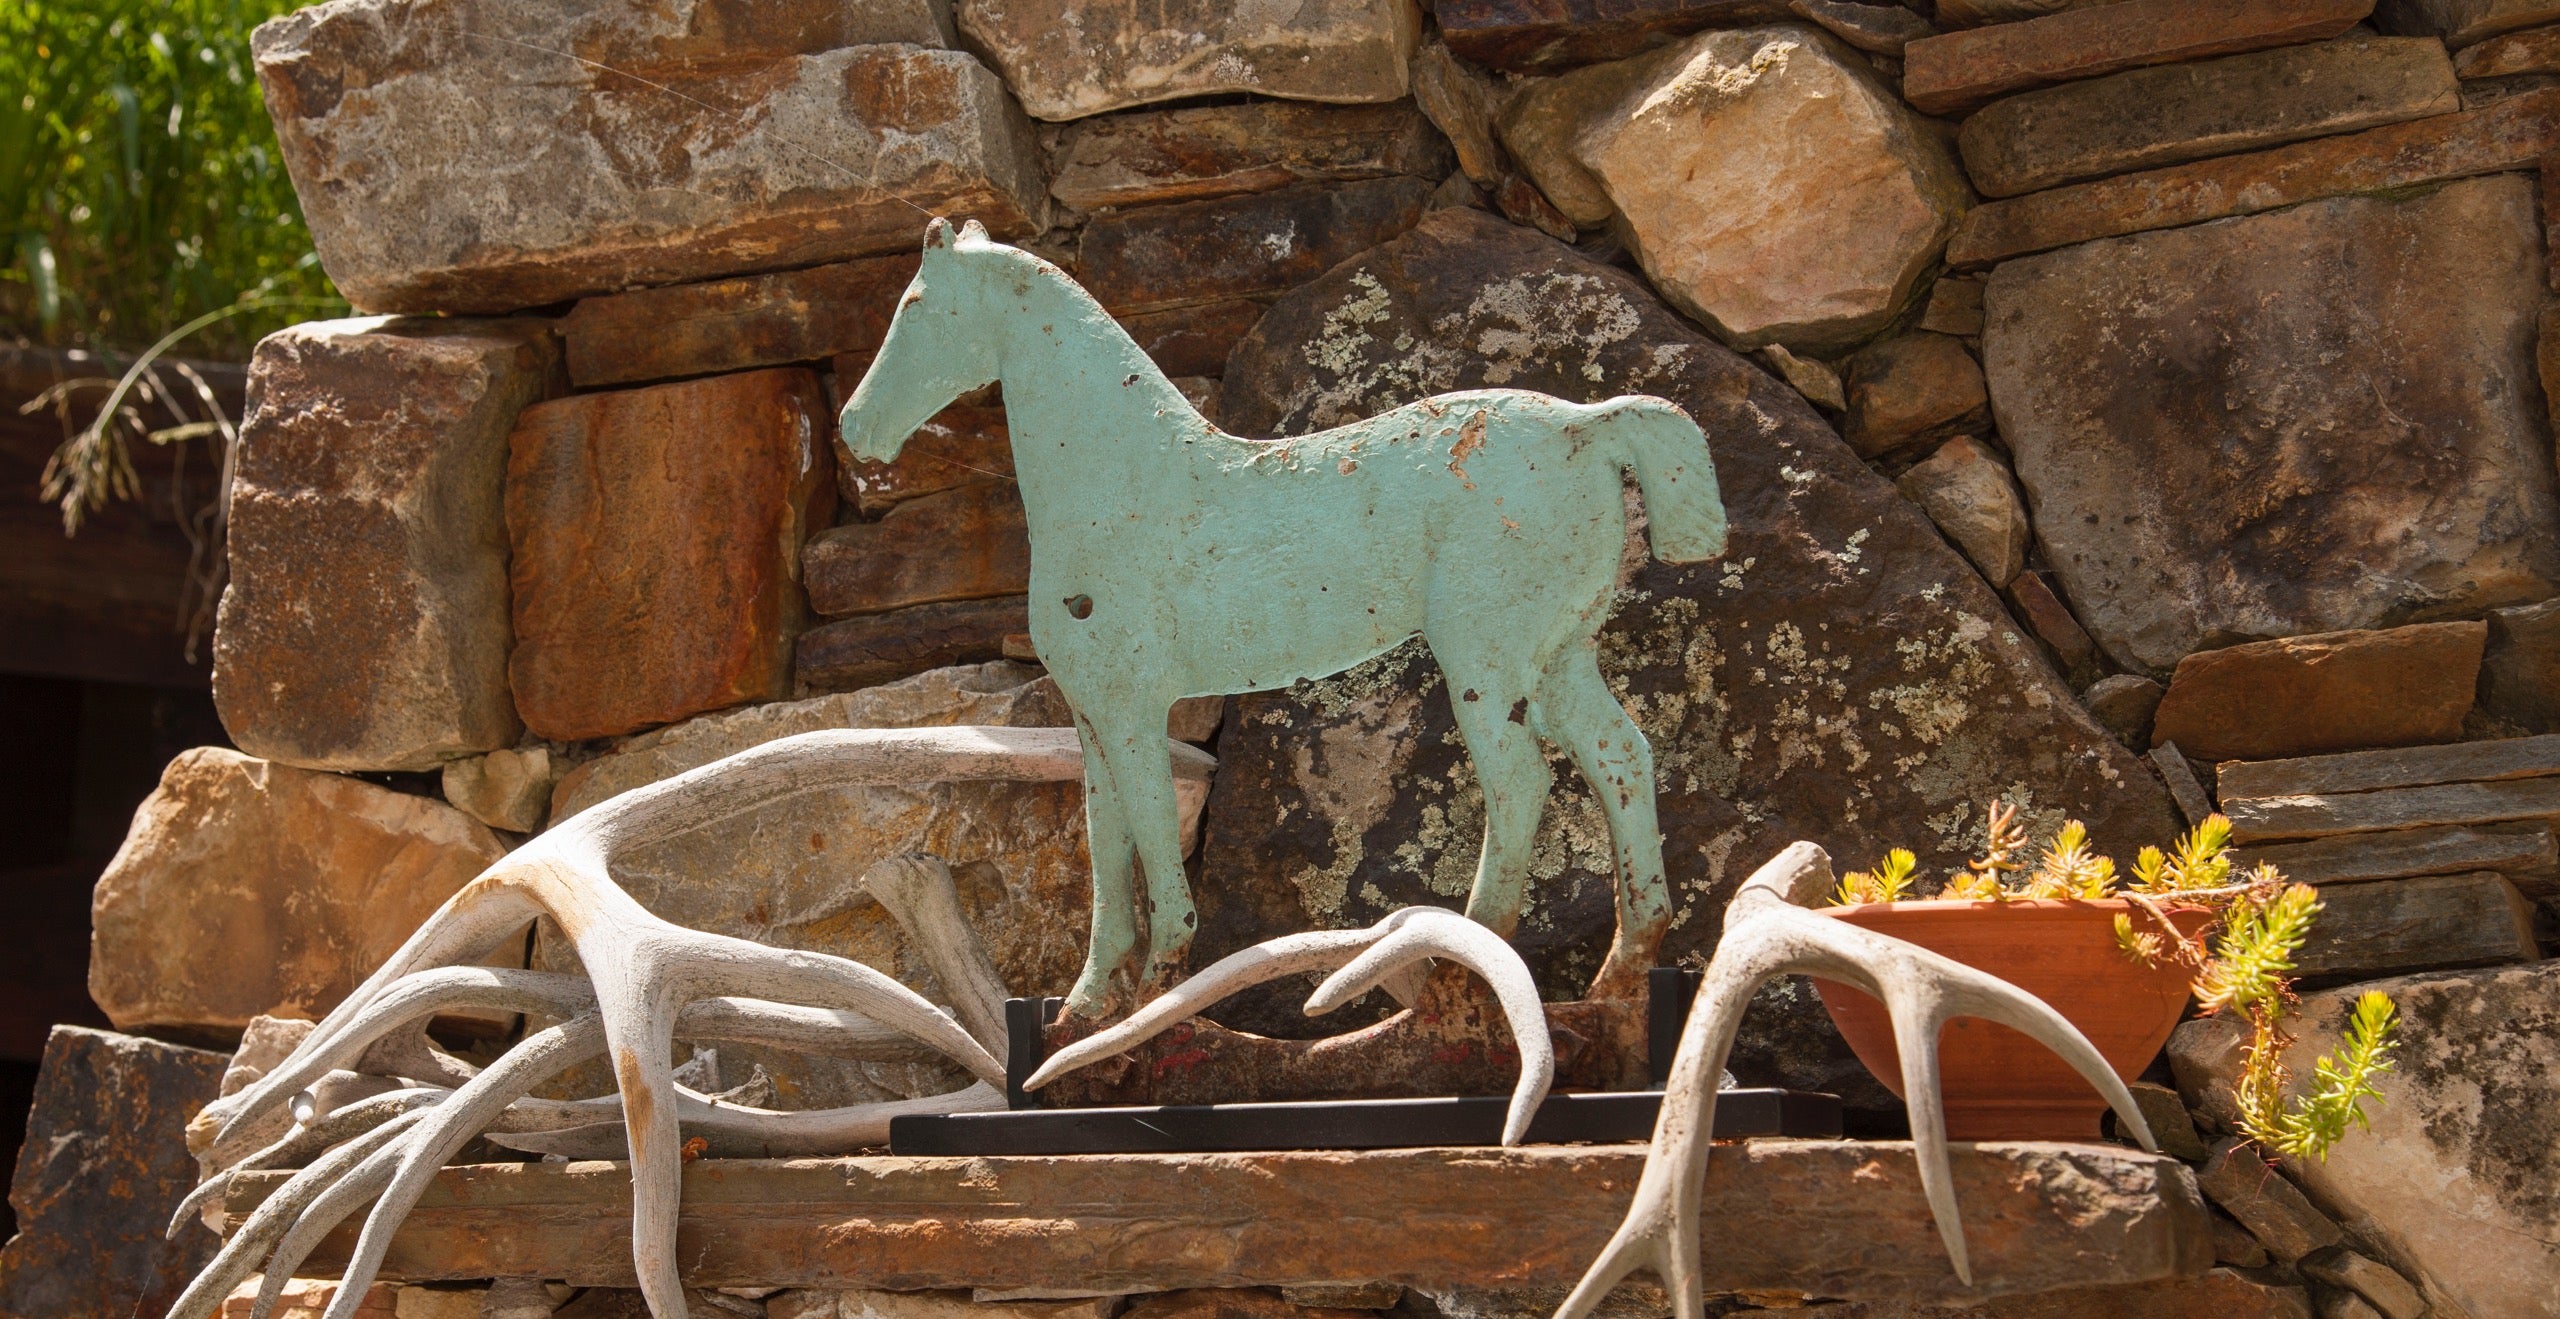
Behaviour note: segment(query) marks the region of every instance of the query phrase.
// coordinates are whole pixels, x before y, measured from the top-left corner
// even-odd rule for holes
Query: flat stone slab
[[[2230,0],[2214,5],[2197,5],[2188,0],[2130,0],[2126,3],[2084,6],[2021,22],[1996,24],[1913,41],[1905,48],[1904,93],[1912,105],[1931,115],[1958,112],[2005,93],[2047,83],[2094,77],[2121,70],[2322,39],[2342,33],[2372,10],[2372,0]]]
[[[2321,198],[2381,192],[2481,174],[2536,169],[2542,155],[2560,141],[2560,88],[2519,94],[2475,109],[2249,153],[2070,185],[1977,207],[1968,213],[1949,242],[1945,260],[1956,270],[1979,269],[2011,258],[2099,239],[2263,212]]]
[[[2356,792],[2456,782],[2476,782],[2560,775],[2560,734],[2531,737],[2364,751],[2274,760],[2227,761],[2217,767],[2217,783],[2225,798]]]
[[[1412,1288],[1570,1286],[1619,1224],[1643,1164],[1640,1145],[1249,1154],[700,1161],[685,1167],[677,1250],[688,1286],[1168,1289],[1393,1281]],[[1703,1190],[1707,1291],[1781,1290],[1846,1299],[1957,1299],[2198,1276],[2211,1266],[2209,1221],[2191,1172],[2174,1160],[2113,1146],[2042,1143],[1955,1145],[1952,1158],[1977,1287],[1958,1283],[1934,1231],[1907,1142],[1756,1140],[1716,1147]],[[626,1164],[476,1165],[441,1172],[389,1249],[382,1276],[395,1282],[533,1276],[590,1286],[631,1286]],[[255,1172],[234,1179],[226,1208],[235,1224],[287,1176]],[[324,1275],[343,1263],[353,1227],[335,1233],[303,1271]]]

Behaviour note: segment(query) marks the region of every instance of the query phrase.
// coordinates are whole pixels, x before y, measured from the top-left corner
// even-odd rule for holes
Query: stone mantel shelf
[[[703,1160],[685,1169],[679,1251],[689,1285],[919,1289],[989,1287],[1103,1291],[1390,1281],[1420,1287],[1569,1287],[1617,1226],[1641,1170],[1643,1147],[1627,1145],[1238,1154]],[[1785,1291],[1847,1299],[1953,1299],[2202,1275],[2212,1264],[2208,1218],[2191,1172],[2177,1161],[2104,1144],[1957,1144],[1953,1162],[1979,1289],[1957,1283],[1926,1212],[1909,1143],[1757,1139],[1717,1148],[1705,1188],[1706,1278],[1709,1291]],[[522,1276],[629,1287],[628,1182],[622,1163],[466,1165],[441,1172],[396,1238],[381,1276],[402,1282]],[[246,1173],[233,1181],[225,1208],[235,1224],[289,1174]],[[341,1263],[354,1236],[351,1222],[302,1271],[325,1276]]]

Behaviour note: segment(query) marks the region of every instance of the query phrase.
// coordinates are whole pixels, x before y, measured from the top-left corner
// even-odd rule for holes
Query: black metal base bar
[[[898,1155],[945,1156],[1274,1151],[1498,1145],[1508,1100],[1505,1096],[1039,1110],[897,1117],[890,1124],[891,1153]],[[1530,1143],[1623,1143],[1649,1140],[1662,1097],[1659,1091],[1555,1094],[1544,1102],[1526,1134]],[[1834,1095],[1774,1089],[1738,1089],[1721,1092],[1717,1108],[1716,1137],[1769,1136],[1836,1138],[1841,1134],[1840,1100]]]

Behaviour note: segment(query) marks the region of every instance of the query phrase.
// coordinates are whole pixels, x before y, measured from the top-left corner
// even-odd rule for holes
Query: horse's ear
[[[988,233],[982,223],[973,218],[966,221],[961,231],[961,238],[965,241],[984,242],[988,240]]]
[[[926,231],[924,246],[927,251],[952,248],[954,241],[953,231],[947,219],[938,216],[930,219]]]

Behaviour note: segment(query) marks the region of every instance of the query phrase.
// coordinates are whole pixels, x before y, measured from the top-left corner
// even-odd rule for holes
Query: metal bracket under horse
[[[1029,620],[1035,648],[1076,710],[1084,757],[1094,902],[1088,960],[1067,1004],[1080,1017],[1105,1015],[1115,975],[1137,952],[1136,865],[1146,877],[1149,985],[1177,975],[1197,922],[1181,859],[1164,720],[1177,698],[1268,690],[1341,672],[1420,634],[1442,668],[1460,731],[1486,795],[1486,830],[1466,913],[1507,938],[1521,913],[1527,864],[1551,779],[1539,738],[1563,746],[1601,801],[1615,848],[1617,931],[1593,997],[1635,995],[1669,920],[1649,745],[1603,681],[1594,636],[1606,616],[1626,531],[1621,473],[1632,471],[1643,493],[1653,554],[1672,563],[1708,559],[1723,549],[1727,525],[1705,437],[1675,404],[1637,395],[1585,406],[1522,390],[1483,390],[1437,396],[1355,424],[1289,440],[1253,441],[1224,433],[1195,410],[1102,307],[1057,266],[936,218],[881,348],[841,415],[842,436],[856,459],[890,462],[916,428],[962,394],[1001,379],[1031,545]]]

